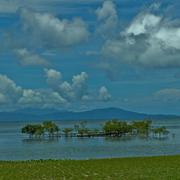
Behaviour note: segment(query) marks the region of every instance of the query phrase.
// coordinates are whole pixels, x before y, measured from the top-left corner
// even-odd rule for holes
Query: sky
[[[179,0],[164,0],[160,1],[154,0],[75,0],[0,0],[0,111],[12,111],[27,108],[56,109],[63,110],[82,111],[99,108],[114,107],[140,112],[158,114],[180,114],[180,14],[178,13],[180,6]]]

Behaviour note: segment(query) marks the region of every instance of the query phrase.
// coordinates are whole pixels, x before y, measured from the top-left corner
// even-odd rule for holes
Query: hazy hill
[[[61,111],[50,109],[46,110],[34,109],[26,109],[10,112],[0,112],[0,120],[3,121],[9,121],[16,120],[14,121],[21,120],[84,120],[88,119],[90,120],[94,120],[99,119],[97,120],[114,119],[112,118],[117,119],[136,120],[147,119],[145,118],[152,119],[175,119],[180,118],[180,116],[172,115],[155,115],[140,113],[125,110],[118,108],[107,108],[103,109],[98,109],[87,111],[79,112],[65,111]]]

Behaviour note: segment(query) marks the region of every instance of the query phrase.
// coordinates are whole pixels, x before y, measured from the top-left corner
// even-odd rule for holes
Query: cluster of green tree
[[[116,120],[112,120],[108,121],[104,124],[103,129],[105,133],[106,136],[121,136],[129,134],[130,135],[140,135],[149,136],[150,132],[151,133],[157,137],[161,137],[168,134],[170,132],[164,127],[152,128],[152,122],[148,120],[138,121],[132,122],[130,123],[122,121]]]
[[[137,121],[133,122],[131,126],[132,126],[133,129],[136,134],[140,134],[148,136],[152,129],[151,124],[152,126],[152,122],[149,120],[146,120],[142,121]]]
[[[83,121],[78,124],[74,125],[74,131],[77,135],[79,137],[87,137],[98,136],[102,135],[102,131],[98,129],[91,129],[87,128],[87,122],[85,121]]]
[[[112,120],[107,122],[106,122],[103,127],[103,129],[106,135],[111,136],[120,136],[127,133],[132,133],[133,129],[131,125],[131,124],[126,123],[126,122],[116,120]]]
[[[72,128],[65,128],[64,127],[63,132],[66,138],[67,137],[72,136],[72,133],[74,129]]]
[[[54,122],[50,121],[46,121],[41,124],[35,124],[33,125],[29,124],[22,128],[22,133],[30,134],[28,135],[31,137],[41,137],[45,135],[48,135],[49,137],[60,136],[62,135],[66,137],[72,136],[81,137],[105,136],[118,136],[120,137],[124,135],[140,135],[149,136],[150,133],[154,133],[152,134],[157,137],[161,137],[168,134],[168,130],[164,127],[152,128],[152,122],[148,120],[129,122],[128,122],[117,120],[110,120],[103,124],[103,126],[101,130],[95,129],[90,129],[85,126],[87,125],[86,121],[83,121],[78,124],[74,125],[74,128],[66,128],[62,129],[61,134],[59,128]]]
[[[160,127],[152,129],[152,131],[155,137],[161,138],[162,137],[165,135],[169,134],[169,131],[165,128],[167,127],[162,126],[164,127]]]
[[[45,135],[46,134],[50,137],[51,137],[58,134],[59,130],[59,128],[54,122],[50,121],[46,121],[41,124],[29,124],[23,127],[21,131],[22,131],[22,133],[30,134],[28,135],[31,137],[41,137]]]
[[[82,121],[78,124],[75,124],[73,128],[68,127],[63,129],[60,131],[59,127],[54,123],[51,121],[46,121],[41,124],[36,124],[32,125],[32,124],[27,125],[21,129],[22,133],[30,134],[29,135],[30,138],[35,137],[43,137],[47,134],[50,137],[58,136],[73,137],[71,136],[83,137],[88,136],[86,137],[96,136],[99,134],[99,130],[97,129],[95,129],[93,130],[86,127],[87,123],[86,121]]]

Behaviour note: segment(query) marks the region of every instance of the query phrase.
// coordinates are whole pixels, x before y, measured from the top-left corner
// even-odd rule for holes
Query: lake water
[[[62,138],[51,140],[29,140],[27,136],[21,134],[21,128],[28,122],[0,122],[0,160],[21,160],[44,159],[89,159],[100,158],[123,157],[146,156],[167,155],[171,155],[180,154],[180,120],[167,120],[165,121],[160,120],[156,121],[153,121],[153,126],[166,126],[170,133],[167,139],[160,140],[158,139],[150,139],[134,138],[130,139],[124,138],[105,138],[101,137],[95,138]],[[78,121],[60,121],[56,123],[62,128],[67,127],[72,127]],[[102,121],[88,121],[87,127],[96,128],[101,127]],[[171,136],[174,132],[175,137]]]

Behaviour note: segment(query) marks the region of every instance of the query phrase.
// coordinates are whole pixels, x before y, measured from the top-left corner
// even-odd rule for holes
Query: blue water
[[[149,139],[141,138],[105,138],[101,137],[91,138],[62,138],[50,140],[29,140],[27,136],[21,134],[21,128],[28,122],[0,122],[0,160],[21,160],[44,159],[89,159],[100,158],[123,157],[145,156],[168,155],[180,154],[180,120],[172,120],[164,121],[160,120],[158,121],[153,121],[153,126],[166,126],[170,133],[168,138],[162,140],[150,138]],[[77,121],[59,121],[58,124],[61,128],[68,127],[72,127]],[[95,128],[101,127],[102,121],[88,121],[88,127]],[[171,136],[174,132],[175,137]]]

